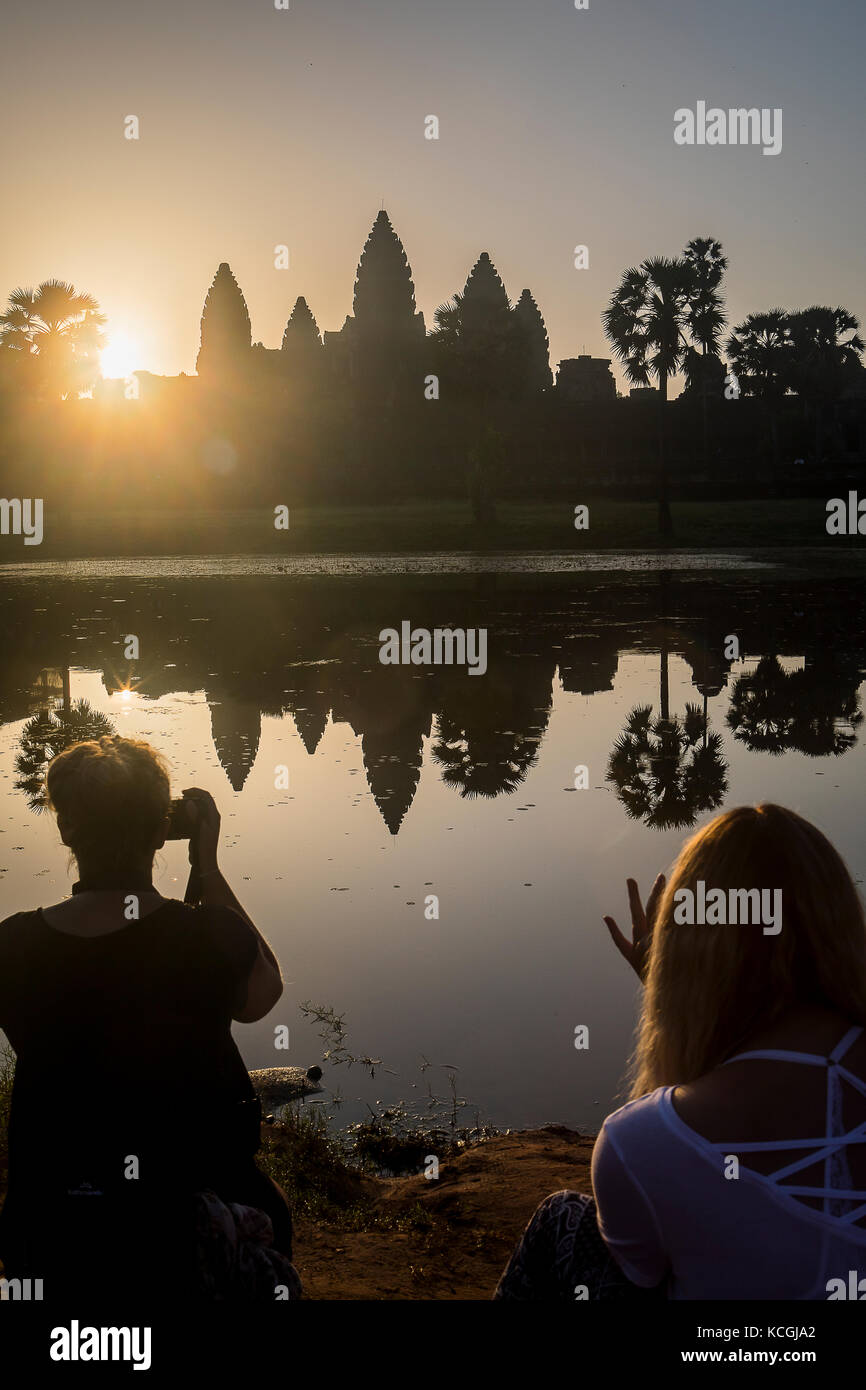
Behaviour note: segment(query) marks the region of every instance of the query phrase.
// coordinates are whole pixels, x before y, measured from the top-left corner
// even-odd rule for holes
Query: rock
[[[319,1083],[322,1075],[321,1067],[316,1066],[305,1069],[298,1067],[279,1067],[250,1070],[249,1075],[256,1093],[262,1104],[263,1109],[271,1111],[308,1095],[321,1093],[323,1089]]]

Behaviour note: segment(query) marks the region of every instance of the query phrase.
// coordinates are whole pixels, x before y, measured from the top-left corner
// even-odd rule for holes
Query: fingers
[[[627,878],[627,886],[632,922],[635,935],[639,937],[648,931],[647,921],[636,880]]]
[[[653,928],[656,914],[666,886],[666,879],[664,873],[659,873],[654,882],[646,906],[646,918],[650,931]]]
[[[625,959],[631,963],[633,947],[631,942],[623,935],[616,922],[612,917],[606,916],[603,919],[616,946]]]
[[[200,803],[195,807],[205,818],[219,812],[212,794],[202,789],[194,787],[183,789],[182,795],[194,803]]]

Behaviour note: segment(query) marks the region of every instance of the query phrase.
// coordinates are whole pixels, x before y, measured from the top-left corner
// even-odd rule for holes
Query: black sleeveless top
[[[129,1189],[130,1158],[136,1159],[141,1191],[170,1178],[175,1185],[187,1175],[195,1187],[231,1166],[243,1148],[251,1155],[250,1129],[238,1130],[237,1116],[255,1104],[254,1090],[231,1033],[231,1010],[238,1002],[259,946],[253,930],[232,910],[167,900],[154,911],[108,935],[84,938],[53,929],[38,910],[19,913],[0,923],[0,1023],[17,1055],[9,1130],[9,1183],[6,1208],[39,1193],[43,1199],[69,1193]]]

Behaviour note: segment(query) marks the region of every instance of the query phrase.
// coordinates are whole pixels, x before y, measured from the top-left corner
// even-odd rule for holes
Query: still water
[[[212,791],[223,814],[223,870],[283,962],[286,993],[267,1020],[234,1029],[248,1067],[319,1062],[323,1045],[298,1006],[309,999],[344,1014],[351,1051],[383,1059],[373,1080],[359,1068],[325,1066],[325,1083],[343,1097],[346,1122],[379,1100],[424,1103],[428,1088],[446,1095],[452,1067],[471,1118],[513,1128],[553,1121],[593,1131],[617,1101],[635,1022],[636,986],[601,922],[606,911],[626,923],[625,877],[633,874],[644,888],[671,862],[685,834],[725,806],[768,799],[793,806],[830,834],[860,882],[865,870],[862,685],[866,671],[866,573],[850,551],[842,563],[815,556],[756,562],[732,556],[666,565],[632,556],[590,567],[507,561],[474,566],[400,561],[322,561],[278,572],[271,561],[128,561],[98,565],[4,567],[0,604],[0,775],[5,793],[0,818],[1,915],[60,900],[74,878],[50,815],[39,811],[39,785],[46,758],[72,738],[62,704],[127,736],[145,738],[168,756],[178,790],[194,784]],[[415,627],[483,627],[488,633],[487,672],[380,664],[378,632],[408,619]],[[155,882],[163,894],[183,896],[186,847],[169,843],[159,857]],[[290,1027],[290,1052],[273,1050],[277,1024]],[[574,1049],[575,1027],[589,1026],[589,1050]],[[123,656],[130,634],[139,638],[139,660]],[[424,914],[431,894],[438,899],[438,920]]]

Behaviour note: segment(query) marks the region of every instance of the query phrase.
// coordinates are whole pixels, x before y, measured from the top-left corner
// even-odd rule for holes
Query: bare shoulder
[[[820,1132],[826,1105],[826,1067],[790,1060],[750,1059],[734,1060],[685,1085],[675,1087],[672,1097],[675,1112],[694,1130],[714,1142],[733,1138],[760,1140],[785,1137],[793,1129]],[[740,1051],[779,1050],[827,1059],[853,1024],[834,1012],[814,1008],[753,1036]],[[854,1039],[844,1059],[845,1066],[856,1075],[866,1078],[866,1030]]]

